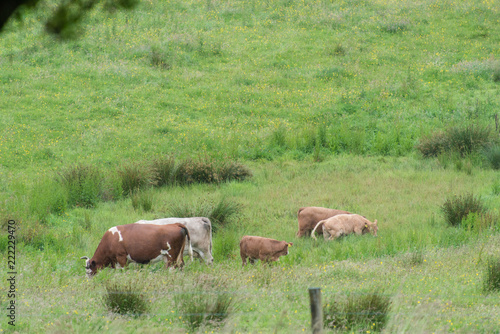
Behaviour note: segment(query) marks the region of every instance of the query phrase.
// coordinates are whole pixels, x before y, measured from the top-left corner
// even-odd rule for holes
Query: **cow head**
[[[85,266],[86,270],[86,274],[88,278],[93,277],[91,276],[95,275],[97,268],[96,262],[92,260],[92,261],[86,256],[80,258],[86,260]]]
[[[283,241],[281,242],[283,246],[279,250],[274,253],[271,259],[271,260],[276,261],[278,261],[280,256],[283,256],[288,255],[288,247],[290,247],[294,244],[293,243],[289,243],[285,241]]]

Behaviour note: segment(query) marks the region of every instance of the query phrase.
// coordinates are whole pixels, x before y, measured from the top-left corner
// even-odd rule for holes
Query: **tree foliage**
[[[128,9],[132,8],[137,4],[139,0],[60,0],[54,12],[49,17],[45,23],[46,31],[62,38],[69,38],[75,36],[75,28],[85,15],[95,7],[100,1],[104,2],[104,8],[109,11],[113,11],[117,9]],[[34,9],[40,0],[9,0],[0,2],[0,33],[12,17],[22,18],[21,13],[23,8],[30,10]]]

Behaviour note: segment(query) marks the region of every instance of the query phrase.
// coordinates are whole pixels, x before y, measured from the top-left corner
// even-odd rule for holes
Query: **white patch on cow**
[[[166,250],[161,250],[161,254],[164,255],[168,255],[166,256],[171,257],[171,255],[169,253],[170,250],[172,249],[170,244],[168,243],[170,242],[166,242],[166,244],[168,247],[168,249]]]
[[[116,263],[115,266],[116,269],[125,269],[122,267],[121,266],[119,263]]]
[[[127,261],[130,262],[135,263],[136,261],[132,259],[130,255],[128,253],[127,255]]]
[[[120,242],[123,241],[123,237],[122,237],[121,233],[116,226],[111,228],[108,231],[112,233],[114,235],[116,233],[118,233],[119,237],[119,240]]]

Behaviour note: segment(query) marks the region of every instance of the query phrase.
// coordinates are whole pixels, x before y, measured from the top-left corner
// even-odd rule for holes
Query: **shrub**
[[[119,171],[123,193],[126,195],[132,194],[133,192],[143,188],[149,185],[153,184],[152,178],[152,174],[150,169],[139,164],[129,164],[122,167]]]
[[[106,290],[102,301],[104,305],[109,311],[123,315],[139,316],[147,312],[148,308],[147,299],[143,294],[137,292],[137,284],[130,282],[119,284],[115,282],[106,284],[105,288]]]
[[[500,259],[493,259],[493,258],[488,260],[487,265],[485,270],[484,281],[484,290],[487,292],[500,291]]]
[[[194,331],[202,325],[209,325],[216,326],[220,324],[227,318],[230,313],[232,304],[234,300],[231,294],[223,291],[216,291],[225,285],[218,281],[201,278],[197,283],[195,288],[189,288],[187,292],[175,294],[174,299],[175,305],[177,310],[182,313],[182,317],[186,320],[191,330]]]
[[[79,206],[87,208],[93,207],[101,200],[103,189],[102,191],[103,178],[100,171],[96,167],[83,165],[79,164],[68,168],[59,173],[58,179],[65,189],[68,195],[68,202],[69,206]]]
[[[323,307],[324,324],[329,328],[343,330],[351,331],[355,329],[359,332],[376,331],[381,331],[384,327],[388,319],[388,314],[391,302],[390,297],[375,293],[369,293],[361,295],[349,295],[345,301],[334,301]]]
[[[443,205],[441,206],[441,210],[444,214],[445,220],[450,226],[460,226],[463,220],[471,213],[485,213],[486,209],[484,205],[480,199],[475,197],[473,194],[468,194],[461,196],[455,196],[447,199]]]

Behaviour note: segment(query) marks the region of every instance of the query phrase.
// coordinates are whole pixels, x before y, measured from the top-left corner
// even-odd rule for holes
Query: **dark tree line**
[[[48,32],[63,37],[67,37],[71,35],[72,30],[79,21],[84,17],[86,13],[93,9],[99,2],[103,2],[105,10],[112,11],[118,9],[128,9],[133,7],[137,4],[139,0],[61,0],[53,13],[49,17],[45,23],[45,27]],[[0,33],[9,20],[15,17],[22,19],[21,15],[23,7],[30,11],[37,6],[40,0],[0,0]]]

